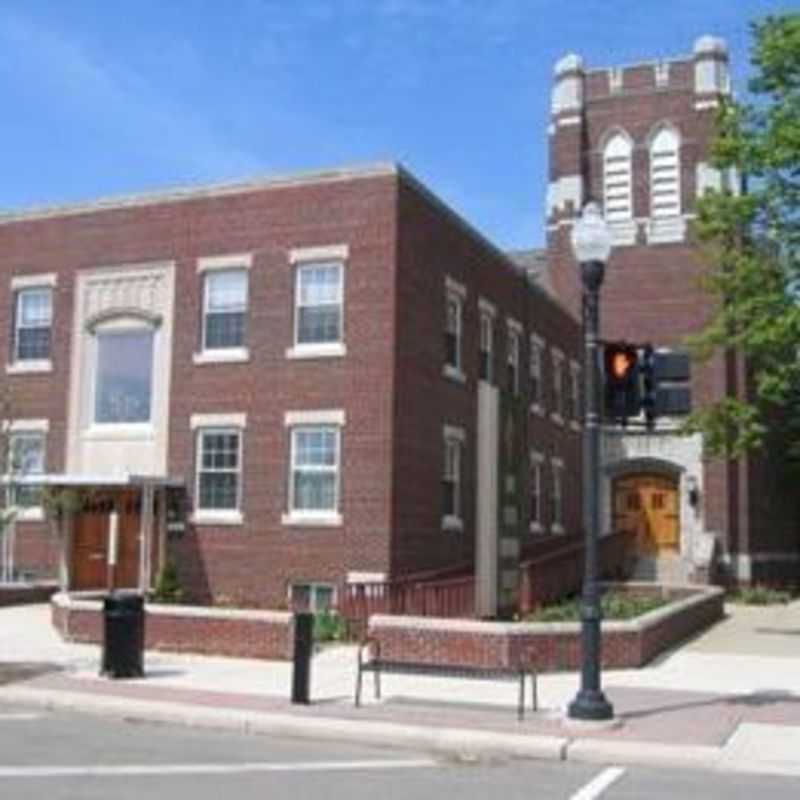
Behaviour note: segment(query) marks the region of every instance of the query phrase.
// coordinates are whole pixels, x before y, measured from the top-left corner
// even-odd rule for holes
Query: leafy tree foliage
[[[709,452],[733,458],[768,443],[780,442],[788,456],[800,462],[800,224],[800,13],[791,13],[754,22],[752,60],[756,73],[749,86],[753,98],[746,104],[727,99],[720,111],[712,158],[713,165],[728,176],[745,176],[746,192],[739,192],[731,180],[718,191],[708,192],[698,203],[697,233],[707,249],[709,269],[705,279],[706,288],[716,297],[715,312],[703,331],[690,339],[695,358],[703,359],[720,352],[737,352],[746,359],[748,392],[741,397],[726,397],[690,417],[688,429],[703,431]]]

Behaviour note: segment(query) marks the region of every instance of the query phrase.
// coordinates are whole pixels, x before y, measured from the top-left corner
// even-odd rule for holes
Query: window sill
[[[298,344],[286,350],[286,358],[295,360],[344,357],[347,353],[347,348],[345,344],[340,342],[335,343],[305,344]]]
[[[103,440],[108,441],[137,439],[142,440],[152,440],[155,436],[155,430],[151,423],[132,424],[116,423],[94,424],[83,431],[82,438],[90,440]]]
[[[250,361],[249,349],[245,347],[238,347],[236,348],[226,348],[205,350],[193,354],[192,359],[195,365],[215,364],[224,363],[242,363]]]
[[[293,527],[341,527],[343,523],[342,515],[338,513],[309,513],[291,512],[282,514],[281,521],[282,525]]]
[[[541,405],[537,403],[530,404],[530,412],[538,416],[543,417],[545,413],[544,409]]]
[[[562,535],[566,532],[562,525],[556,523],[551,526],[551,533],[555,535]]]
[[[53,372],[52,361],[48,360],[17,361],[6,365],[6,374],[25,374],[46,373]]]
[[[244,521],[243,515],[240,511],[230,510],[199,510],[190,517],[190,522],[195,525],[222,526],[238,526],[243,525]]]
[[[559,414],[554,412],[550,415],[551,421],[560,426],[564,426],[564,421],[563,417]]]
[[[19,508],[14,515],[13,520],[16,522],[41,522],[45,521],[45,515],[42,507],[29,507],[27,508]]]
[[[462,518],[447,515],[442,518],[442,530],[449,531],[463,531],[464,525]]]
[[[466,375],[462,370],[449,364],[444,364],[442,373],[444,377],[462,384],[466,384]]]
[[[544,531],[542,524],[538,522],[532,522],[529,527],[530,533],[535,534],[542,534]]]

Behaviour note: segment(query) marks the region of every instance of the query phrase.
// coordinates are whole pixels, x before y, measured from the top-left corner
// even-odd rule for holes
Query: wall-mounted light
[[[688,476],[686,484],[689,504],[693,508],[697,508],[700,500],[700,491],[698,481],[695,476]]]

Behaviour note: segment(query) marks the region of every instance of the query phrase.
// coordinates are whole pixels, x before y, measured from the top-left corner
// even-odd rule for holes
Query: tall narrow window
[[[553,370],[553,381],[552,385],[553,397],[553,409],[552,413],[558,422],[563,421],[564,417],[564,354],[559,350],[553,350],[552,354]]]
[[[531,336],[530,347],[529,379],[530,391],[530,400],[532,408],[540,413],[543,407],[542,378],[542,360],[543,342],[538,336]]]
[[[339,428],[335,426],[309,425],[293,427],[291,431],[291,470],[289,507],[290,513],[302,515],[332,515],[339,511]]]
[[[616,133],[607,143],[603,152],[604,206],[604,217],[610,223],[629,220],[633,217],[632,189],[631,144],[628,138],[621,133]]]
[[[576,422],[580,422],[582,418],[582,412],[580,388],[580,366],[575,362],[570,362],[570,406],[569,415],[572,420]]]
[[[456,371],[461,371],[461,337],[462,315],[462,306],[460,297],[454,294],[449,294],[447,298],[446,309],[445,340],[445,365]]]
[[[201,511],[236,511],[240,508],[241,494],[241,431],[237,429],[206,429],[198,431],[197,479],[197,508]]]
[[[95,400],[95,422],[99,424],[130,423],[148,423],[151,419],[154,335],[150,328],[138,330],[109,330],[96,333],[97,347]]]
[[[653,218],[675,217],[681,213],[680,194],[680,171],[679,140],[675,131],[669,128],[662,128],[652,140],[650,148],[650,213]]]
[[[295,346],[334,345],[343,343],[343,266],[341,262],[307,262],[298,266],[296,271],[295,312]]]
[[[45,361],[50,359],[52,316],[52,288],[31,288],[21,290],[16,294],[14,360],[19,362],[26,361]]]
[[[559,459],[552,459],[552,474],[553,478],[552,489],[552,533],[563,533],[563,462]]]
[[[519,372],[520,350],[520,334],[518,329],[514,326],[510,325],[508,330],[507,349],[507,387],[509,392],[515,395],[519,393]]]
[[[462,529],[463,525],[462,518],[462,450],[464,437],[463,430],[446,426],[444,436],[444,457],[442,487],[442,526],[446,529]]]
[[[246,269],[227,269],[216,271],[209,271],[205,277],[203,337],[203,350],[223,350],[233,348],[242,348],[245,343],[245,322],[248,300],[248,274]]]
[[[9,445],[9,473],[14,477],[27,477],[43,474],[45,466],[45,436],[42,432],[20,431],[11,435]],[[24,485],[12,484],[12,490],[10,499],[11,505],[21,509],[36,508],[41,507],[41,487],[26,483]]]
[[[494,329],[494,319],[492,314],[487,311],[482,311],[480,315],[480,379],[492,383],[493,379],[493,351]]]
[[[529,502],[530,508],[530,531],[533,533],[539,533],[543,531],[542,520],[542,466],[543,456],[538,453],[531,453],[530,468]]]

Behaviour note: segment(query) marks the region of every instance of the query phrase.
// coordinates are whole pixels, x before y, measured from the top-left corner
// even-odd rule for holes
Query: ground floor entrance
[[[680,517],[678,479],[658,474],[635,474],[618,478],[612,483],[614,527],[616,531],[629,531],[635,534],[639,553],[656,556],[676,553],[680,547]]]

